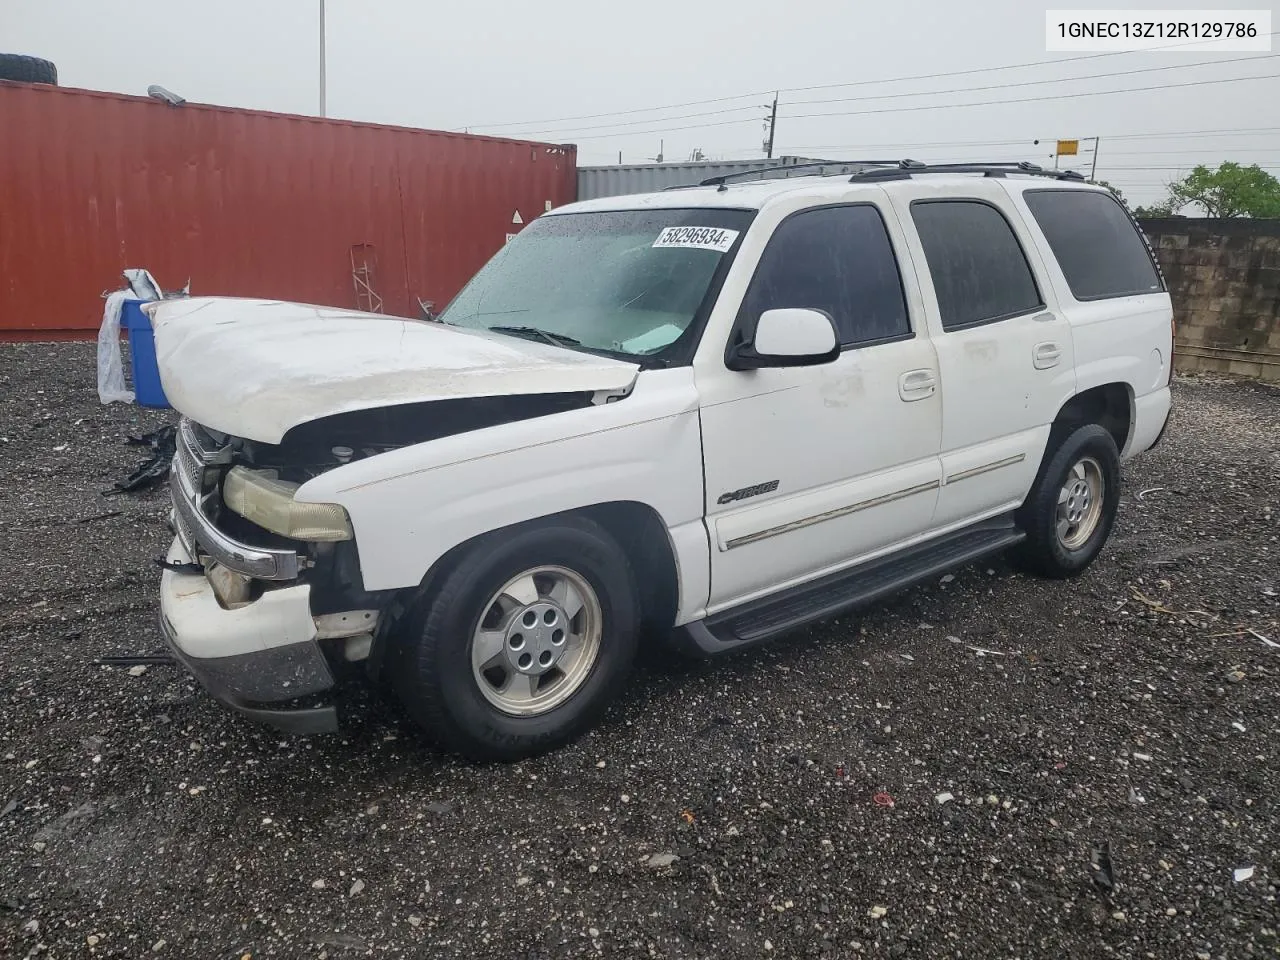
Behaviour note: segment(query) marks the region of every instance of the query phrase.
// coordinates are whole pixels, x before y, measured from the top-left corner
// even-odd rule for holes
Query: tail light
[[[1176,318],[1171,315],[1171,335],[1169,357],[1169,370],[1168,374],[1167,385],[1171,385],[1174,373],[1174,369],[1176,348]]]

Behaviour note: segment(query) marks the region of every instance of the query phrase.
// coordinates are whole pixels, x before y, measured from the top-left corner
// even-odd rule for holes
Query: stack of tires
[[[47,60],[31,56],[0,53],[0,80],[57,85],[57,70],[55,64]]]

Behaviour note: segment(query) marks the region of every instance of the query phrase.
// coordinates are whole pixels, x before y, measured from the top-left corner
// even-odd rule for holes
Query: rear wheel
[[[394,682],[409,712],[446,748],[475,760],[514,760],[544,752],[571,741],[593,725],[624,683],[637,648],[639,613],[631,570],[622,549],[598,524],[583,518],[567,517],[479,539],[466,550],[427,603],[414,636],[407,638]]]
[[[1118,452],[1110,432],[1096,424],[1087,424],[1058,435],[1056,447],[1043,465],[1032,491],[1017,514],[1017,522],[1028,538],[1011,552],[1011,559],[1022,568],[1042,576],[1060,578],[1078,575],[1090,565],[1104,546],[1115,520],[1119,498],[1120,469]]]

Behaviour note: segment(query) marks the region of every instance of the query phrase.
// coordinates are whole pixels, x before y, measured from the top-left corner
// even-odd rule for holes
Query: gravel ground
[[[237,958],[670,956],[1079,957],[1237,958],[1279,956],[1280,653],[1257,636],[1280,640],[1280,391],[1242,382],[1180,380],[1174,422],[1162,447],[1128,467],[1119,525],[1099,563],[1073,583],[1038,583],[997,564],[968,568],[874,610],[716,664],[649,662],[601,729],[559,754],[514,766],[469,767],[432,752],[395,709],[358,690],[348,696],[352,727],[342,736],[288,739],[223,712],[176,667],[152,667],[141,675],[93,664],[94,657],[156,650],[154,564],[167,541],[163,490],[106,499],[100,494],[141,459],[122,439],[164,421],[163,415],[96,402],[91,345],[0,346],[0,956]],[[1092,881],[1091,850],[1108,842],[1116,888],[1105,893]]]

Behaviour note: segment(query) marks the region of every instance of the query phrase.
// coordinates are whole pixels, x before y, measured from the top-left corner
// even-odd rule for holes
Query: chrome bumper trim
[[[256,547],[236,541],[219,530],[203,511],[204,496],[189,487],[190,482],[183,471],[175,466],[170,472],[170,487],[179,536],[184,540],[184,546],[199,548],[192,553],[202,551],[232,570],[258,579],[278,581],[297,579],[300,567],[297,552]]]

